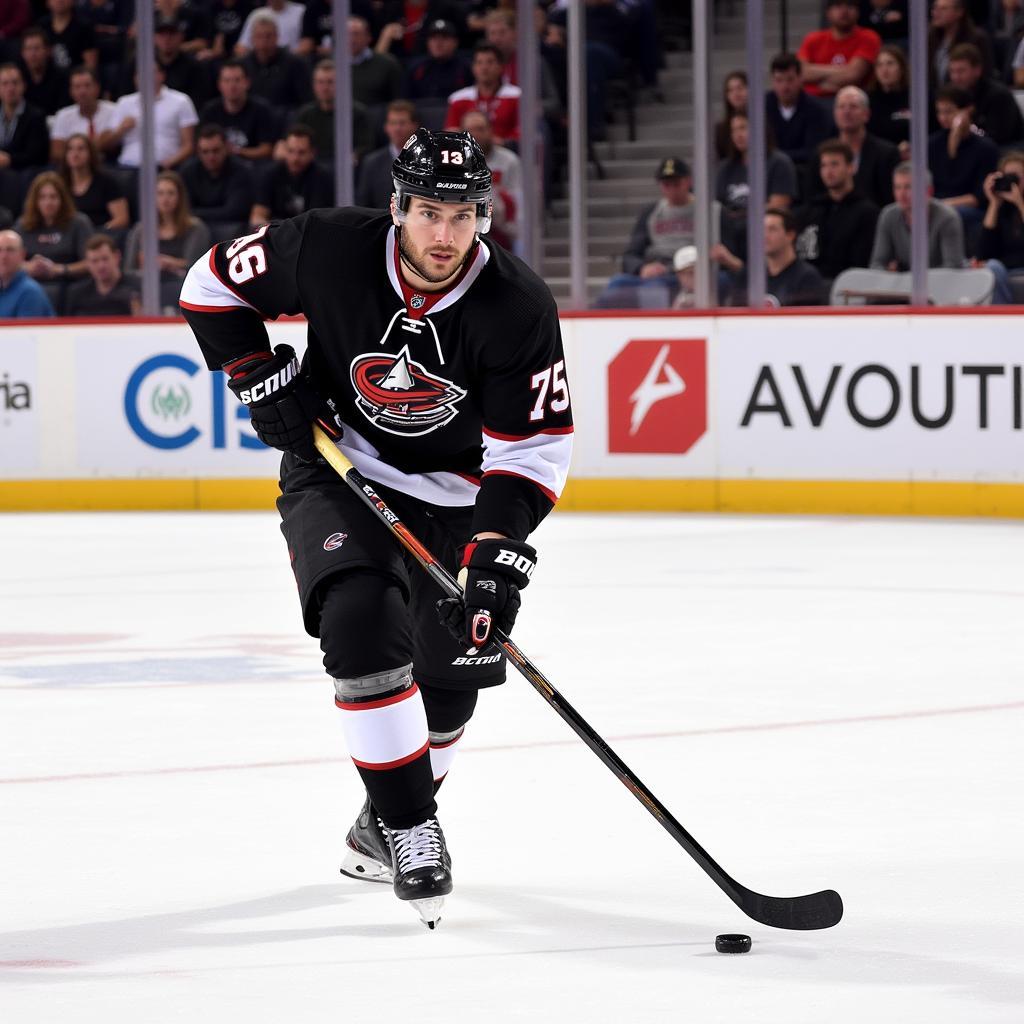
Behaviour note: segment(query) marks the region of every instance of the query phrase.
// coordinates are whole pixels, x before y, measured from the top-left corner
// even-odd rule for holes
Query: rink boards
[[[1024,359],[1017,311],[905,310],[699,315],[569,314],[561,321],[577,428],[574,465],[561,507],[594,510],[672,510],[1024,516]],[[188,327],[176,321],[7,323],[0,330],[0,509],[102,509],[267,508],[276,496],[277,454],[261,447],[220,374],[208,374]],[[272,340],[304,348],[304,321],[269,324]],[[551,399],[540,375],[523,384],[536,406]]]

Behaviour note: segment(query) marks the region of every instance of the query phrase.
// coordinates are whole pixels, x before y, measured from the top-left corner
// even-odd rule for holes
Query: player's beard
[[[402,261],[421,278],[434,284],[442,284],[455,278],[463,269],[469,260],[476,241],[470,243],[465,253],[452,270],[444,272],[432,271],[426,261],[426,249],[418,251],[411,248],[404,231],[398,231],[398,238],[399,250]]]

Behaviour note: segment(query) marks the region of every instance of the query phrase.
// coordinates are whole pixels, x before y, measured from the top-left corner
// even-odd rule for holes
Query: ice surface
[[[440,801],[457,885],[433,934],[384,887],[339,876],[343,837],[362,800],[314,641],[303,634],[288,564],[274,517],[257,513],[0,516],[0,1022],[70,1022],[550,1022],[1024,1022],[1022,970],[1024,547],[1018,523],[689,516],[554,516],[536,536],[542,558],[515,639],[729,873],[758,891],[784,896],[834,886],[846,901],[845,921],[826,933],[787,933],[754,925],[728,901],[518,675],[484,696]],[[733,958],[714,953],[716,933],[749,932],[754,951]]]

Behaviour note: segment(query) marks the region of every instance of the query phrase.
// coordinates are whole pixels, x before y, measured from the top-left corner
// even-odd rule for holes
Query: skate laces
[[[398,867],[403,872],[425,867],[432,867],[441,863],[442,841],[440,827],[435,818],[428,821],[409,829],[391,831],[394,843]]]

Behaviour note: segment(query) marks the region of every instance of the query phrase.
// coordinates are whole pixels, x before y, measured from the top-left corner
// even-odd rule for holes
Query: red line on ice
[[[738,725],[663,732],[626,734],[609,737],[610,742],[665,739],[747,732],[771,731],[801,728],[881,722],[1024,709],[1024,700],[997,704],[920,710],[825,719]],[[351,759],[340,757],[329,757],[177,767],[117,770],[56,775],[0,778],[0,785],[30,784],[169,775],[219,772],[344,763]],[[470,754],[512,750],[573,746],[578,740],[554,740],[465,748],[464,753]]]

